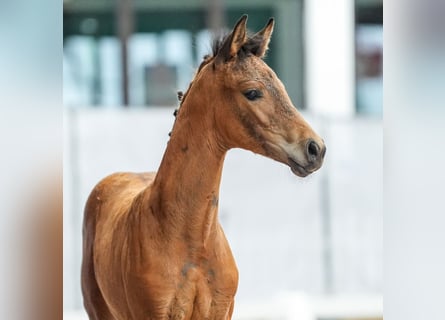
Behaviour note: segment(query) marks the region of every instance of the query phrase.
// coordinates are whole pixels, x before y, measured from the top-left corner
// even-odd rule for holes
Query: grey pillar
[[[117,31],[121,46],[122,83],[123,99],[123,105],[128,107],[129,103],[129,90],[128,57],[128,41],[133,31],[134,21],[133,8],[132,4],[132,0],[117,0],[116,5]]]
[[[296,107],[300,109],[304,108],[304,85],[303,81],[304,77],[303,48],[303,10],[302,0],[287,0],[276,2],[275,13],[277,23],[275,32],[272,41],[276,41],[278,50],[276,63],[278,74],[285,85],[289,95]]]

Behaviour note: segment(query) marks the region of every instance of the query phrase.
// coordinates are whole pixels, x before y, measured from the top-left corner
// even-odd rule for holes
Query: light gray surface
[[[238,303],[263,300],[283,292],[298,291],[313,294],[325,293],[327,289],[336,294],[379,294],[382,290],[382,121],[370,119],[325,120],[306,118],[323,137],[327,146],[326,163],[320,171],[304,179],[294,176],[286,166],[244,150],[231,150],[227,155],[222,179],[220,199],[220,218],[230,243],[240,271],[240,281],[237,296]],[[90,191],[101,178],[116,171],[154,171],[160,163],[174,119],[171,108],[117,110],[97,109],[73,110],[65,112],[64,219],[64,265],[65,269],[64,304],[67,309],[81,308],[80,286],[81,226],[83,206]],[[322,217],[330,217],[330,234],[325,232],[326,220]],[[326,262],[326,248],[331,255],[331,263]]]

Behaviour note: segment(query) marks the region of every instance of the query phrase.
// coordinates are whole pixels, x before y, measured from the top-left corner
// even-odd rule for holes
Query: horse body
[[[292,105],[283,86],[271,69],[262,61],[273,29],[273,19],[261,31],[252,37],[246,36],[245,15],[213,54],[203,62],[182,101],[167,148],[157,173],[118,173],[105,178],[93,190],[87,202],[85,211],[82,274],[82,288],[85,307],[91,320],[185,319],[231,319],[238,280],[238,271],[228,243],[217,218],[220,180],[226,152],[232,148],[244,148],[289,165],[294,173],[303,177],[321,167],[325,149],[323,142],[312,130]]]
[[[102,308],[97,308],[99,296],[91,296],[93,310],[104,310],[91,319],[229,319],[233,309],[233,298],[237,289],[238,273],[231,251],[217,218],[218,190],[224,154],[218,154],[198,144],[187,144],[187,151],[182,144],[181,134],[175,134],[170,141],[158,175],[123,173],[111,175],[97,185],[90,196],[86,207],[85,234],[96,233],[85,241],[85,253],[93,259],[90,272],[95,275],[84,280],[83,288],[91,286],[91,280],[97,281],[97,289],[94,294],[103,297]],[[196,179],[182,179],[190,174],[191,170],[196,173]],[[84,257],[84,271],[88,261]]]

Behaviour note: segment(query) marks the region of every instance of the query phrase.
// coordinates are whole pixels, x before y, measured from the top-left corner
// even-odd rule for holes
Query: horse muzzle
[[[324,158],[326,151],[326,147],[324,142],[318,143],[312,139],[308,139],[305,144],[304,155],[304,161],[299,161],[292,157],[288,157],[288,164],[294,174],[301,177],[305,177],[319,169],[323,163]]]

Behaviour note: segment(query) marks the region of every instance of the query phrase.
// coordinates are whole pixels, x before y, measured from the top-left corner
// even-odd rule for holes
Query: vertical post
[[[303,53],[303,33],[302,28],[303,24],[302,20],[303,16],[303,0],[296,0],[294,1],[276,1],[274,14],[276,17],[277,24],[272,41],[277,43],[276,48],[280,48],[275,53],[277,57],[276,60],[277,72],[280,78],[286,86],[287,91],[296,108],[302,108],[304,105],[304,87],[303,76],[304,72]]]
[[[225,25],[224,2],[224,0],[210,0],[209,2],[208,0],[207,17],[207,25],[209,29],[213,32],[217,32],[222,29]]]
[[[117,0],[116,11],[117,31],[120,42],[121,48],[122,83],[123,103],[125,107],[129,107],[129,83],[128,60],[128,41],[133,31],[134,21],[132,2],[132,0]]]
[[[330,201],[329,180],[329,168],[324,168],[321,179],[321,188],[320,192],[321,196],[321,236],[322,252],[323,274],[323,282],[324,292],[331,295],[334,291],[334,284],[333,271],[334,267],[333,254],[332,220],[332,214],[330,209],[331,205]],[[324,125],[326,125],[325,121]]]
[[[93,105],[97,106],[101,104],[103,102],[101,76],[101,72],[100,49],[100,41],[98,36],[94,36],[93,58],[94,77],[93,80],[93,102],[92,100]]]

